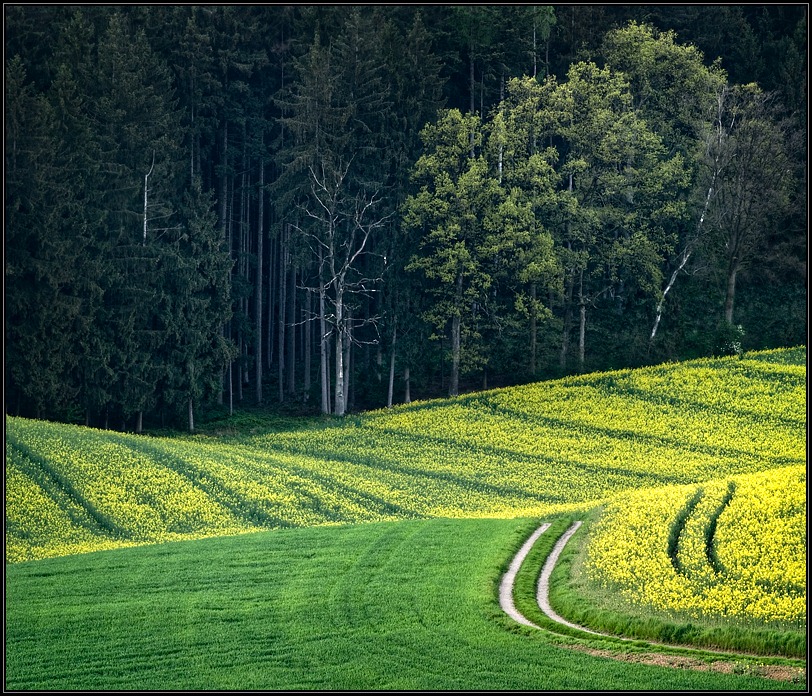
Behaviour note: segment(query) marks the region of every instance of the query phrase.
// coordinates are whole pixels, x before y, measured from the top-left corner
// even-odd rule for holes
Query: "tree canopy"
[[[5,6],[5,12],[5,387],[7,412],[139,431],[150,425],[194,425],[196,409],[262,403],[332,414],[566,374],[712,354],[735,329],[746,350],[800,344],[806,339],[806,6],[173,6]]]

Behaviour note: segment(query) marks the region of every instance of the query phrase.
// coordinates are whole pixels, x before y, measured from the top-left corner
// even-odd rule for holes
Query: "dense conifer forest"
[[[548,6],[6,5],[5,10],[5,409],[12,414],[130,430],[193,426],[200,409],[261,405],[336,415],[408,401],[589,371],[806,343],[806,210],[807,5],[574,5]]]

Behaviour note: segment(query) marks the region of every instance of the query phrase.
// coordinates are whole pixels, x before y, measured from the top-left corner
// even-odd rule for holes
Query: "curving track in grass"
[[[549,582],[552,571],[561,553],[569,540],[581,525],[582,521],[575,521],[560,537],[551,551],[542,569],[537,586],[537,603],[546,616],[558,624],[582,631],[590,634],[611,637],[607,634],[601,634],[579,625],[567,621],[553,610],[549,602]],[[529,620],[517,610],[513,601],[513,587],[517,573],[528,554],[540,536],[549,529],[551,523],[542,523],[527,540],[519,550],[513,559],[500,584],[499,596],[500,606],[506,614],[521,624],[537,628],[542,628]]]

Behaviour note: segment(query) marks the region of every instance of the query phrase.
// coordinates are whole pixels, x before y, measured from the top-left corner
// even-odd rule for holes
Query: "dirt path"
[[[542,569],[537,588],[537,602],[542,611],[550,618],[560,624],[596,635],[604,635],[567,621],[558,615],[552,608],[549,602],[549,582],[552,572],[565,545],[581,525],[582,521],[575,521],[559,539],[549,555]]]
[[[682,655],[668,655],[660,653],[639,653],[627,654],[593,649],[583,646],[571,646],[576,649],[596,655],[618,660],[677,668],[732,673],[736,665],[728,659],[716,661],[711,663]],[[558,540],[547,558],[540,574],[537,589],[537,603],[545,615],[556,623],[594,635],[626,641],[636,640],[597,632],[567,621],[553,610],[549,602],[549,585],[550,577],[561,553],[569,540],[581,525],[582,521],[575,521]],[[527,540],[517,553],[503,577],[499,589],[499,600],[501,609],[517,622],[531,627],[542,628],[521,614],[516,608],[512,596],[515,579],[519,569],[538,538],[550,527],[550,523],[543,523]],[[806,680],[806,668],[777,665],[758,665],[749,669],[751,674],[775,680],[797,682]],[[648,642],[652,647],[662,644]],[[705,648],[703,652],[716,652]]]
[[[512,618],[519,623],[532,627],[541,628],[520,614],[513,603],[513,587],[517,573],[527,555],[541,534],[550,527],[550,523],[544,523],[530,536],[517,553],[503,577],[500,585],[499,598],[501,608]]]
[[[550,527],[550,523],[544,523],[531,535],[517,553],[501,581],[499,593],[500,606],[509,616],[519,623],[532,627],[541,628],[537,624],[533,623],[516,609],[513,599],[513,588],[516,576],[527,555],[539,537]],[[604,635],[567,621],[554,612],[549,603],[549,580],[553,569],[565,545],[583,522],[577,521],[561,536],[549,555],[542,569],[537,588],[537,601],[539,606],[548,617],[557,623],[595,635]]]

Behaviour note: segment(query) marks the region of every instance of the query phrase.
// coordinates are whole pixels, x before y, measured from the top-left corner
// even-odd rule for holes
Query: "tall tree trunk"
[[[532,37],[532,62],[533,66],[532,73],[532,77],[536,79],[537,73],[537,42],[536,21],[534,17]]]
[[[471,39],[469,50],[469,62],[470,98],[469,113],[473,115],[475,108],[475,72],[473,39]],[[470,136],[470,153],[471,157],[474,157],[475,151],[475,146],[474,133],[472,129]]]
[[[681,257],[679,266],[674,270],[666,287],[657,305],[655,321],[650,336],[648,349],[650,350],[655,338],[659,324],[661,320],[662,313],[665,300],[675,281],[679,272],[683,269],[691,254],[691,250],[686,247]]]
[[[191,395],[188,400],[188,428],[190,433],[194,433],[194,423],[193,400]]]
[[[198,138],[195,127],[196,105],[194,96],[195,90],[195,83],[194,76],[192,76],[191,81],[190,96],[190,122],[191,126],[190,161],[190,181],[193,181],[195,177],[195,154],[197,147]]]
[[[661,318],[663,307],[667,294],[671,289],[679,273],[684,267],[692,253],[689,242],[686,242],[685,248],[682,254],[679,266],[673,273],[669,281],[657,306],[655,322],[652,329],[649,340],[649,350],[651,349]],[[713,194],[719,168],[718,155],[717,155],[711,183],[706,194],[703,209],[697,224],[696,234],[697,238],[701,237],[703,227]]]
[[[345,336],[344,336],[343,295],[339,280],[336,285],[335,321],[336,331],[335,364],[335,381],[334,414],[340,416],[344,416],[346,406],[345,401],[344,378],[344,348]]]
[[[560,369],[563,375],[566,371],[567,359],[569,350],[570,328],[572,316],[572,302],[574,287],[574,277],[570,275],[568,284],[567,293],[565,297],[565,311],[563,331],[560,359]],[[566,245],[567,250],[571,252],[570,234],[571,236],[571,220],[567,219],[566,224],[566,236],[567,240]],[[571,194],[574,188],[573,173],[570,172],[568,178],[568,190]]]
[[[456,278],[456,310],[452,318],[451,342],[452,353],[451,376],[450,374],[449,393],[450,396],[458,396],[459,392],[460,357],[461,351],[461,320],[463,289],[463,277],[461,271]]]
[[[536,283],[531,283],[531,307],[530,328],[531,332],[530,343],[530,374],[535,376],[536,372],[537,337],[536,299],[537,295],[537,288]],[[535,61],[535,52],[534,59]]]
[[[579,295],[579,371],[584,372],[585,348],[585,335],[586,313],[586,303],[583,291],[583,269],[580,276]]]
[[[304,374],[303,378],[304,400],[306,403],[309,399],[309,394],[311,387],[311,369],[312,347],[312,294],[308,291],[306,294],[306,305],[304,311],[304,337],[303,344]]]
[[[475,75],[474,46],[472,38],[469,47],[469,84],[470,94],[469,113],[474,115],[475,107],[475,92],[476,88]]]
[[[498,182],[501,186],[503,174],[504,146],[504,143],[500,141],[498,151],[498,164],[497,168],[498,172]],[[501,106],[504,102],[505,80],[505,67],[503,64],[500,82],[500,112],[503,112],[503,107]]]
[[[239,273],[239,269],[234,259],[234,234],[233,236],[235,183],[232,176],[228,189],[229,200],[227,208],[229,212],[226,226],[227,230],[227,247],[231,264],[231,268],[229,281],[233,281],[233,273]],[[233,360],[231,359],[229,369],[229,394],[230,412],[233,413],[234,390]],[[235,330],[233,320],[229,320],[229,336],[233,339]],[[241,347],[238,341],[238,357],[240,354]]]
[[[270,239],[268,286],[269,295],[267,312],[266,357],[266,365],[269,376],[272,372],[274,361],[274,334],[275,318],[274,311],[276,307],[276,295],[277,283],[275,282],[278,271],[278,252],[281,234],[278,234],[276,239]]]
[[[454,397],[459,395],[459,371],[460,361],[461,331],[461,320],[459,316],[452,317],[451,336],[451,362],[449,374],[448,393],[449,397]],[[442,388],[442,377],[441,379],[441,390]]]
[[[562,339],[559,362],[561,373],[566,372],[567,362],[569,347],[570,330],[572,319],[572,301],[574,280],[570,277],[565,298],[565,311],[563,325]]]
[[[232,416],[233,414],[233,371],[232,367],[233,365],[233,361],[230,361],[228,367],[228,381],[229,389],[228,387],[229,401],[229,415]]]
[[[738,266],[734,259],[731,263],[728,271],[726,296],[725,305],[725,320],[732,325],[733,322],[733,317],[736,283],[736,279],[738,268]]]
[[[137,414],[136,422],[136,426],[135,430],[137,434],[141,434],[143,429],[143,411],[139,410]]]
[[[247,250],[246,246],[247,230],[249,225],[247,200],[249,183],[246,172],[246,134],[244,125],[243,130],[243,145],[240,205],[240,214],[237,239],[237,275],[247,283]],[[237,394],[238,402],[243,402],[243,388],[247,366],[245,358],[247,350],[247,346],[242,326],[238,326],[238,352],[237,375]],[[239,312],[247,319],[247,297],[242,297],[239,301]]]
[[[260,159],[260,167],[258,197],[257,244],[257,263],[255,297],[256,301],[255,310],[256,329],[255,334],[255,398],[258,405],[262,403],[263,392],[262,381],[263,364],[262,353],[263,283],[263,269],[264,213],[264,160]]]
[[[279,274],[278,319],[277,345],[278,377],[278,397],[281,404],[284,400],[285,356],[286,309],[287,267],[287,231],[284,226],[281,235],[279,253]]]
[[[153,150],[152,164],[149,171],[145,176],[144,187],[144,201],[143,224],[143,236],[142,245],[146,246],[148,226],[148,180],[154,168],[155,154]]]
[[[395,316],[393,324],[393,332],[390,356],[389,377],[387,403],[387,407],[391,409],[393,402],[393,393],[395,369],[396,351],[397,327],[397,320]]]
[[[295,394],[296,350],[296,323],[295,319],[296,315],[296,266],[291,262],[289,287],[287,293],[288,307],[286,311],[286,316],[289,317],[289,325],[287,335],[286,380],[286,389],[289,394]]]
[[[461,347],[461,318],[458,312],[452,318],[451,336],[452,352],[452,359],[450,380],[449,387],[449,396],[452,397],[458,396],[459,392],[460,349]]]
[[[321,389],[321,412],[324,414],[330,414],[329,389],[328,366],[327,333],[325,306],[326,302],[324,285],[322,275],[322,252],[320,249],[319,254],[320,267],[319,278],[319,315],[320,337],[320,367]]]
[[[404,392],[404,402],[408,404],[411,402],[410,389],[410,369],[408,365],[404,369],[404,385],[405,383]]]
[[[344,355],[343,365],[344,373],[344,396],[345,412],[352,409],[350,398],[352,382],[352,369],[351,365],[352,349],[352,314],[348,310],[345,322]]]
[[[223,144],[221,164],[220,187],[220,194],[219,198],[220,212],[221,239],[225,242],[227,238],[228,198],[228,178],[227,174],[228,158],[228,125],[226,120],[223,124],[222,144]],[[222,372],[222,387],[218,395],[218,404],[223,405],[223,394],[225,390],[226,370]],[[229,333],[224,323],[223,328],[223,336],[228,337]]]

